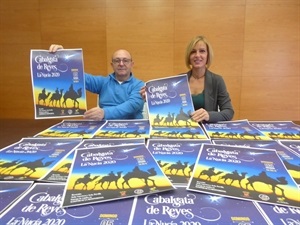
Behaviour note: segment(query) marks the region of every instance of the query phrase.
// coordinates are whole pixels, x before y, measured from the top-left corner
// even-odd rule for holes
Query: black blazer
[[[228,121],[232,119],[234,115],[234,112],[230,97],[228,92],[223,78],[219,75],[215,74],[208,70],[206,70],[205,77],[204,96],[204,100],[205,110],[209,113],[209,117],[210,119],[206,122],[214,123],[220,121]],[[186,74],[188,74],[188,79],[190,79],[191,75],[191,71],[190,71]]]

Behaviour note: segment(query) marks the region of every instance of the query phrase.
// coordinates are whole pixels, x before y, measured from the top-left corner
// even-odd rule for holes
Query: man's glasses
[[[133,60],[125,58],[122,59],[118,58],[114,58],[116,59],[112,59],[112,63],[116,65],[117,65],[121,64],[122,61],[124,65],[127,65]]]

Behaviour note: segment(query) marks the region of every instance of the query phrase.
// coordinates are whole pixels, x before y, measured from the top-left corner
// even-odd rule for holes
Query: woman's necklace
[[[204,77],[205,75],[205,74],[199,77],[198,77],[193,74],[191,75],[197,80],[198,80]]]

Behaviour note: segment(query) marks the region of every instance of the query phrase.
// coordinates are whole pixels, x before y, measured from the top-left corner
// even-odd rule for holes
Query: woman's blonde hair
[[[185,59],[185,63],[188,69],[191,69],[190,58],[191,53],[193,50],[195,46],[199,41],[203,41],[206,45],[208,51],[208,55],[207,60],[206,67],[209,68],[212,62],[213,58],[213,50],[211,45],[208,40],[207,40],[205,36],[201,36],[201,35],[193,38],[187,46],[186,50]]]

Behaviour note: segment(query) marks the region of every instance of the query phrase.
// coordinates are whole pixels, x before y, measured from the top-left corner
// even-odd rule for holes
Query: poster
[[[249,123],[267,136],[273,139],[278,140],[300,140],[300,125],[295,124],[291,121],[250,121]]]
[[[143,138],[116,138],[100,139],[96,139],[92,138],[94,139],[86,139],[81,142],[77,147],[77,149],[89,149],[93,148],[106,147],[122,145],[142,144],[145,144],[145,139]]]
[[[202,125],[204,129],[208,136],[212,139],[224,139],[243,140],[272,140],[270,137],[266,136],[260,131],[256,128],[249,124],[248,120],[237,120],[235,121],[229,121],[214,123],[203,123]]]
[[[300,208],[291,207],[287,207],[279,205],[272,205],[255,202],[257,208],[261,211],[265,218],[267,218],[268,224],[281,225],[296,225],[300,224]]]
[[[293,152],[300,157],[300,140],[278,140],[279,143],[286,147],[291,151]]]
[[[24,138],[19,141],[5,148],[1,149],[0,154],[0,158],[2,162],[0,165],[0,180],[31,180],[33,181],[42,179],[48,172],[50,170],[66,155],[70,152],[81,142],[81,138]]]
[[[212,195],[187,191],[185,186],[176,186],[175,190],[166,192],[150,194],[146,196],[140,196],[134,205],[135,211],[133,219],[128,225],[135,225],[139,224],[148,225],[189,225],[193,224],[198,225],[262,225],[267,224],[264,218],[252,202],[228,198]]]
[[[212,141],[214,144],[231,146],[250,147],[259,148],[270,149],[274,149],[284,164],[286,168],[294,180],[299,186],[300,184],[300,156],[291,151],[285,146],[283,145],[279,142],[274,140],[270,141],[263,141],[237,140],[233,140],[217,139],[219,140],[214,140]]]
[[[97,203],[132,197],[152,193],[170,190],[174,189],[173,185],[163,172],[149,151],[144,144],[134,144],[132,145],[115,146],[86,149],[77,149],[69,177],[66,184],[62,207],[69,207]]]
[[[190,92],[187,75],[184,74],[153,80],[146,82],[146,99],[151,130],[150,137],[153,138],[165,138],[196,139],[207,139],[207,137],[199,124],[191,119],[191,114],[194,110],[194,108]]]
[[[86,103],[86,98],[84,74],[83,59],[82,49],[63,49],[51,54],[48,50],[31,50],[30,55],[31,76],[35,115],[36,120],[37,119],[71,117],[83,115],[87,108]]]
[[[188,185],[188,190],[214,194],[224,196],[246,200],[257,201],[264,203],[281,205],[299,207],[300,203],[299,188],[285,167],[283,163],[277,154],[276,150],[257,148],[216,145],[208,144],[203,144],[199,153],[193,172],[192,177]]]
[[[92,138],[98,130],[99,129],[104,125],[106,121],[84,120],[63,120],[63,121],[48,128],[42,131],[35,135],[35,137],[49,137],[47,138],[57,137],[72,138],[77,137],[85,139],[90,138]]]
[[[33,181],[0,181],[0,203],[1,201],[0,208],[0,218],[1,216],[1,215],[5,210],[7,208],[25,192],[33,183]]]
[[[150,128],[149,120],[143,119],[135,119],[131,120],[107,120],[105,124],[97,131],[93,137],[94,138],[149,138]]]

